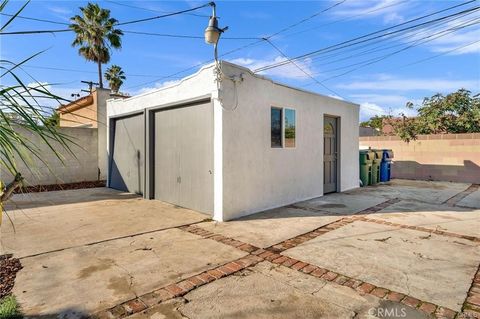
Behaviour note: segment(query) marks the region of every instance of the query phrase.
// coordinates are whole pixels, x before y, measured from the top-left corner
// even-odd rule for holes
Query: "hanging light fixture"
[[[209,22],[204,34],[205,38],[205,42],[208,44],[212,44],[214,45],[214,49],[215,61],[219,60],[218,59],[217,52],[217,47],[221,34],[229,28],[227,27],[226,27],[222,29],[218,27],[218,20],[216,16],[216,5],[213,1],[212,3],[211,1],[210,6],[212,6],[212,15],[209,20]]]

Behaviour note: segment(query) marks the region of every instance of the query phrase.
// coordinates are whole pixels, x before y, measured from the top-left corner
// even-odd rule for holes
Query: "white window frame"
[[[298,115],[297,110],[296,108],[288,107],[281,107],[273,105],[271,105],[270,108],[270,115],[271,113],[271,109],[273,108],[281,110],[281,146],[277,147],[274,147],[270,146],[271,149],[288,149],[293,150],[297,148],[297,144],[298,138],[297,140],[298,132],[297,130],[298,126]],[[286,129],[285,122],[285,111],[288,110],[293,110],[295,113],[295,146],[293,147],[286,147],[285,144],[285,127]],[[271,118],[270,120],[270,131],[271,129]]]

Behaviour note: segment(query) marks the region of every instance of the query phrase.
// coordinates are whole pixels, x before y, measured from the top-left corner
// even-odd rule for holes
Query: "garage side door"
[[[155,147],[154,154],[154,188],[155,198],[170,203],[202,212],[213,213],[213,111],[210,103],[196,105],[155,112],[154,143]]]
[[[110,181],[109,186],[112,188],[133,193],[143,194],[144,190],[144,119],[143,114],[118,119],[114,121],[113,144],[110,166]]]

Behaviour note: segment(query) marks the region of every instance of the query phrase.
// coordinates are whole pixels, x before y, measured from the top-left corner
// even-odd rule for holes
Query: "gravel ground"
[[[16,274],[22,267],[20,260],[16,258],[12,258],[11,255],[1,255],[0,258],[0,299],[10,294],[11,291],[14,285]]]

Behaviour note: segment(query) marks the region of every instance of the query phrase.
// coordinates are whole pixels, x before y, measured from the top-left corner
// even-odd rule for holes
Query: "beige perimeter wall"
[[[397,136],[360,137],[360,147],[382,148],[391,149],[394,151],[394,163],[392,169],[392,178],[446,181],[476,183],[480,183],[480,133],[472,134],[454,134],[422,135],[415,141],[408,143],[401,141]]]
[[[52,150],[38,136],[21,129],[17,131],[26,137],[40,148],[40,152],[44,163],[38,158],[31,156],[30,164],[26,165],[19,159],[17,161],[18,169],[25,178],[28,185],[41,185],[60,184],[87,181],[96,181],[98,178],[98,148],[97,129],[87,128],[59,128],[60,132],[69,136],[77,145],[71,145],[71,149],[75,156],[69,153],[64,149],[56,145],[55,147],[62,155],[63,159],[63,163],[57,158]],[[10,181],[12,177],[9,173],[0,170],[0,179],[6,182]]]

